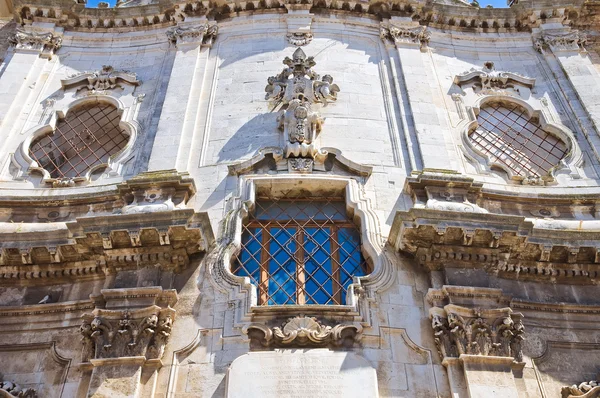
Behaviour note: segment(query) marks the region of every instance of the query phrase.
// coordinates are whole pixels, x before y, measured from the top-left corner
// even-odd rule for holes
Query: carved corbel
[[[406,27],[395,26],[391,24],[386,25],[382,24],[380,27],[380,38],[385,41],[393,43],[396,45],[408,44],[409,45],[419,45],[421,49],[427,49],[431,37],[431,33],[426,26]]]
[[[534,39],[534,47],[539,53],[544,53],[545,48],[549,48],[553,52],[570,51],[587,52],[585,46],[587,43],[587,35],[576,30],[568,32],[557,32],[559,33],[548,32],[539,37]]]
[[[51,58],[54,53],[62,46],[62,37],[58,36],[51,32],[41,33],[30,32],[19,28],[9,39],[9,43],[14,46],[17,50],[34,52],[38,52],[43,58]]]
[[[263,347],[344,347],[348,348],[353,346],[355,342],[360,340],[363,328],[359,325],[345,324],[339,324],[332,326],[327,326],[320,322],[315,317],[307,317],[302,315],[294,318],[290,318],[279,327],[269,327],[265,325],[254,323],[249,325],[244,331],[250,338],[251,344],[254,348]]]

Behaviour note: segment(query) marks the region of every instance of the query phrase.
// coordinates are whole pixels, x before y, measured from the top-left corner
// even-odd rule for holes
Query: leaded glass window
[[[109,158],[122,150],[127,144],[129,137],[119,125],[121,117],[117,108],[108,104],[94,103],[89,105],[84,105],[70,111],[64,119],[58,121],[54,131],[35,140],[30,147],[30,155],[41,167],[48,171],[53,179],[82,177],[91,169],[97,166],[108,163]]]
[[[558,165],[561,159],[565,157],[568,151],[567,147],[563,141],[543,129],[536,121],[531,119],[524,108],[515,104],[497,102],[488,104],[482,108],[477,118],[478,127],[468,136],[475,148],[488,156],[493,162],[501,165],[516,175],[527,177],[541,177],[547,175],[552,168]]]
[[[310,304],[345,304],[347,289],[355,276],[362,276],[368,274],[368,267],[361,253],[360,232],[354,223],[347,217],[345,203],[340,199],[322,199],[296,198],[275,200],[271,199],[257,200],[255,211],[244,226],[242,238],[242,248],[234,263],[233,272],[241,276],[248,276],[258,289],[258,305]]]

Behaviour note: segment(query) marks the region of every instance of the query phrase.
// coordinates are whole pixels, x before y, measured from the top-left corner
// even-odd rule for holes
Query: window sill
[[[314,316],[320,318],[330,318],[347,322],[361,322],[362,318],[354,306],[344,305],[273,305],[269,306],[252,306],[251,309],[252,322],[267,321],[276,318],[289,318],[299,315]]]

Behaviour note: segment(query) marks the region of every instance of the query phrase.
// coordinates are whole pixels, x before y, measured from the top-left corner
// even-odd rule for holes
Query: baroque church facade
[[[220,0],[216,1],[128,0],[87,8],[84,0],[6,0],[1,3],[0,50],[4,52],[0,74],[0,397],[340,397],[541,398],[600,397],[600,47],[598,36],[599,0],[512,0],[509,9],[482,8],[462,0]]]

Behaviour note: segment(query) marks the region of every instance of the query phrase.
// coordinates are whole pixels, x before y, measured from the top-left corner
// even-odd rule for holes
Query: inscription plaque
[[[311,349],[307,350],[293,349],[282,349],[277,351],[259,352],[251,352],[236,359],[229,368],[227,376],[227,398],[251,397],[274,398],[343,397],[378,397],[376,371],[367,360],[350,352],[338,352],[325,349]]]

